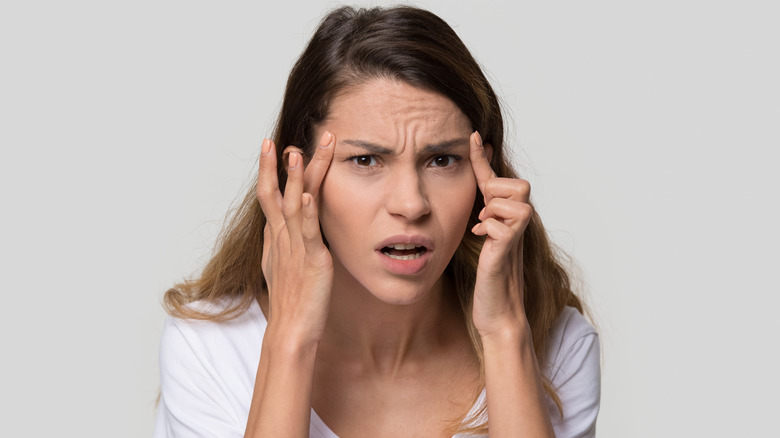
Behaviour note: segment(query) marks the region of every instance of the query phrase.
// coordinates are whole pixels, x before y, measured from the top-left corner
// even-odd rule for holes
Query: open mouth
[[[416,259],[423,255],[427,250],[427,248],[421,245],[411,244],[394,244],[383,247],[381,251],[383,254],[391,258],[399,260],[411,260]]]

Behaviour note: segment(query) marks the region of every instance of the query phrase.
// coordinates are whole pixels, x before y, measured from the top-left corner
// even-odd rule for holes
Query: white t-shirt
[[[154,438],[179,438],[188,437],[243,438],[248,417],[261,350],[261,344],[267,322],[258,304],[254,302],[248,310],[235,319],[225,322],[185,320],[167,317],[160,348],[160,371],[161,393]],[[546,361],[550,365],[541,371],[552,381],[563,404],[564,418],[560,418],[556,406],[549,400],[549,408],[557,437],[594,437],[600,397],[600,350],[598,337],[594,329],[576,309],[566,308],[552,330]],[[310,438],[338,438],[312,409],[311,415]],[[475,408],[485,399],[484,390]]]

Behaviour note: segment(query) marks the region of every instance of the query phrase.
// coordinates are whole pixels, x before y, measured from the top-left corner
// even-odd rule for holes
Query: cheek
[[[344,213],[340,212],[347,206],[342,205],[344,201],[343,197],[339,196],[339,190],[337,181],[326,176],[322,184],[318,201],[319,216],[321,225],[327,236],[332,235],[331,230],[338,230],[337,223]],[[330,236],[327,240],[333,240]]]
[[[447,181],[447,183],[441,183],[435,184],[433,189],[430,193],[435,200],[436,208],[439,212],[439,219],[449,231],[458,237],[467,224],[474,206],[475,197],[480,195],[476,186],[476,182],[472,175],[467,175],[462,178]]]
[[[442,194],[437,197],[440,199],[446,199],[450,209],[460,212],[465,209],[470,212],[478,191],[475,178],[470,171],[464,172],[456,178],[450,178],[445,181],[432,181],[431,187],[436,191]]]
[[[370,202],[376,197],[368,196],[371,192],[364,187],[336,174],[329,173],[325,178],[321,187],[318,205],[321,225],[331,245],[337,236],[347,235],[346,231],[353,230],[360,224],[364,224],[357,229],[365,229],[364,221],[367,219],[367,215],[371,210]]]

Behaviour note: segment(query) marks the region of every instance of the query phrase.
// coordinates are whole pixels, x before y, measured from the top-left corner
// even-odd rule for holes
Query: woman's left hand
[[[485,205],[479,216],[480,222],[471,229],[475,234],[487,236],[479,257],[473,302],[473,319],[475,326],[482,337],[524,328],[527,323],[523,301],[524,288],[523,275],[523,235],[533,213],[533,207],[529,204],[530,186],[528,182],[522,179],[500,178],[496,176],[489,163],[486,151],[491,146],[482,144],[481,136],[476,132],[471,135],[470,158],[479,189],[484,197]]]

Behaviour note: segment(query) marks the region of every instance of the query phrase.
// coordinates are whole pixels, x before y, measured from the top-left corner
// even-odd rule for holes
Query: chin
[[[366,273],[366,275],[353,275],[342,266],[337,267],[336,280],[340,277],[344,280],[341,284],[347,287],[351,284],[353,290],[362,290],[362,294],[367,294],[384,304],[402,306],[411,305],[426,300],[441,283],[443,272],[434,277],[435,273],[431,272],[427,275],[409,276],[379,275],[375,272]],[[336,262],[337,266],[341,263]]]
[[[407,287],[380,287],[370,289],[366,288],[369,293],[375,298],[385,304],[400,306],[412,305],[422,300],[428,296],[432,288],[427,288],[427,290],[423,290],[418,286],[409,286]]]
[[[446,265],[436,267],[424,274],[409,277],[388,275],[383,277],[374,277],[364,286],[371,286],[366,288],[375,298],[387,304],[402,305],[411,305],[423,301],[436,300],[454,291],[450,290],[452,284],[449,278],[445,273]]]

